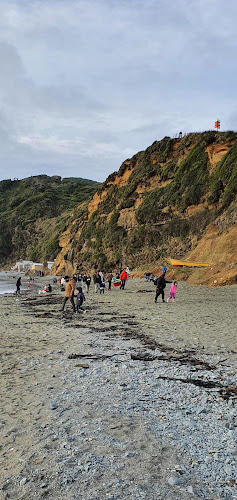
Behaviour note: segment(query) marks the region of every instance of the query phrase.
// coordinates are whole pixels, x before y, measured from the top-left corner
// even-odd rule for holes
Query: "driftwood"
[[[131,354],[131,359],[134,360],[151,361],[156,360],[157,358],[156,356],[152,356],[148,354]]]
[[[231,397],[235,399],[237,398],[237,386],[233,386],[235,387],[225,387],[220,390],[220,393],[224,400],[225,399],[229,399]]]
[[[86,354],[72,354],[68,356],[68,359],[74,359],[87,358],[96,360],[97,359],[104,359],[111,358],[117,354],[109,355],[104,355]]]
[[[40,314],[35,315],[37,316],[35,317],[40,317],[38,318],[43,317],[41,318],[48,317],[54,317],[54,314],[50,312],[44,312]]]
[[[196,358],[190,356],[185,353],[182,355],[178,355],[178,356],[173,354],[165,355],[153,356],[146,353],[145,354],[141,353],[142,354],[131,354],[131,359],[133,360],[150,361],[158,360],[169,361],[177,361],[181,363],[182,364],[189,364],[202,367],[200,369],[213,370],[217,368],[211,365],[210,365],[203,360],[200,360]]]
[[[121,331],[120,336],[130,339],[136,339],[140,340],[141,344],[145,345],[148,348],[152,350],[158,349],[163,352],[167,353],[167,358],[161,357],[157,357],[154,359],[164,359],[172,361],[178,361],[183,364],[187,364],[196,365],[200,366],[200,369],[211,370],[215,370],[216,367],[208,363],[193,356],[195,350],[191,349],[184,352],[182,350],[173,348],[162,344],[158,342],[154,339],[145,334],[131,331],[132,330],[126,330],[122,332]]]
[[[232,387],[224,386],[219,382],[217,381],[206,381],[199,379],[195,379],[189,378],[185,379],[179,378],[175,378],[163,376],[160,376],[156,378],[158,379],[174,381],[178,381],[183,383],[190,384],[201,387],[218,389],[222,398],[225,399],[229,399],[230,397],[235,398],[237,398],[237,386]]]

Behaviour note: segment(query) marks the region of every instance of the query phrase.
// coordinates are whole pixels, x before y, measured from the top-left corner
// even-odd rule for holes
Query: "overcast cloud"
[[[102,181],[112,172],[118,169],[122,161],[167,135],[172,136],[178,132],[202,131],[212,129],[216,118],[221,119],[221,130],[237,130],[236,77],[237,38],[236,34],[237,4],[236,0],[146,0],[0,0],[0,180],[11,178],[21,178],[41,174],[81,177]]]

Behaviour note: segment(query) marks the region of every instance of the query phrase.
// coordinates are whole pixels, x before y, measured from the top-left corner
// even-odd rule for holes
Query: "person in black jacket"
[[[102,280],[100,275],[99,272],[97,272],[95,278],[94,277],[95,289],[96,294],[98,291],[99,289],[100,291],[100,284]]]
[[[165,273],[162,273],[155,281],[154,279],[154,283],[156,286],[156,290],[155,303],[157,303],[157,299],[159,296],[160,294],[162,297],[162,301],[165,302],[164,297],[164,290],[167,282],[168,283],[172,283],[172,281],[167,281],[165,278]]]
[[[20,294],[20,288],[22,284],[21,282],[21,278],[20,276],[17,280],[16,285],[16,292],[14,293],[19,294]]]

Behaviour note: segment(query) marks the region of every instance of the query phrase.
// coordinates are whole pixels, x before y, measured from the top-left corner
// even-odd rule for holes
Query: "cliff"
[[[209,270],[176,270],[171,272],[191,282],[213,285],[233,282],[233,278],[237,271],[236,229],[237,211],[236,199],[237,187],[237,134],[233,132],[206,132],[189,134],[180,140],[167,137],[160,141],[156,141],[144,151],[139,152],[130,159],[124,161],[118,171],[110,175],[98,189],[86,207],[77,206],[72,216],[71,222],[59,238],[60,253],[58,254],[53,272],[61,273],[95,268],[114,269],[127,265],[137,273],[142,275],[145,270],[159,271],[161,265],[170,257],[186,260],[202,261],[210,264]]]
[[[5,180],[0,182],[0,267],[8,267],[13,264],[19,259],[38,261],[42,262],[54,259],[60,251],[59,240],[61,233],[70,225],[72,210],[80,201],[81,211],[86,206],[100,184],[96,182],[78,178],[68,178],[62,179],[58,176],[51,177],[44,175],[40,175],[20,180]]]

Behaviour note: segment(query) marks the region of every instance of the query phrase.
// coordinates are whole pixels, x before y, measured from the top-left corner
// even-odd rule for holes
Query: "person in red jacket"
[[[121,282],[120,289],[123,289],[124,290],[125,285],[127,278],[128,280],[128,275],[125,269],[123,269],[120,275],[120,280]]]

